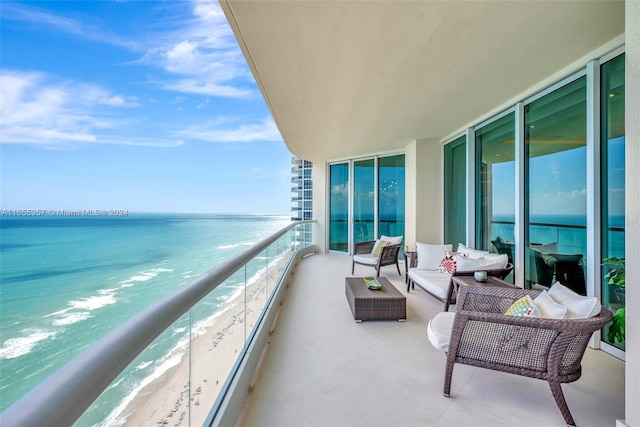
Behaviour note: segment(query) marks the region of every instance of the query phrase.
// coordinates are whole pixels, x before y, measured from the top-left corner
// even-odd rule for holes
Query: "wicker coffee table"
[[[345,293],[354,318],[357,322],[361,322],[365,320],[391,320],[406,321],[406,297],[401,293],[385,278],[379,277],[377,278],[382,287],[380,290],[371,290],[366,287],[362,277],[347,277],[345,280]]]

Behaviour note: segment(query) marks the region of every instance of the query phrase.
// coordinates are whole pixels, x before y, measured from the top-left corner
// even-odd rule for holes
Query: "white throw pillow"
[[[389,243],[392,245],[402,244],[403,236],[397,236],[391,237],[382,235],[380,238],[380,240],[391,242]]]
[[[489,253],[489,251],[478,250],[470,248],[461,243],[459,243],[457,252],[469,258],[476,259],[478,259]]]
[[[484,259],[489,263],[496,264],[494,265],[498,266],[493,268],[500,269],[504,268],[507,266],[508,262],[508,255],[506,254],[496,254],[490,253],[486,255],[485,254]]]
[[[455,255],[454,258],[457,267],[455,271],[466,271],[489,270],[500,269],[505,268],[508,262],[508,256],[505,254],[501,254],[489,259],[483,257],[475,259],[460,255]]]
[[[571,319],[579,319],[592,317],[598,315],[600,312],[601,306],[597,298],[595,297],[582,296],[558,282],[556,282],[548,291],[549,296],[556,302],[567,307],[567,314],[566,318]]]
[[[416,250],[418,258],[417,265],[417,269],[428,270],[436,270],[440,265],[446,251],[452,251],[452,244],[444,245],[433,245],[416,242]]]
[[[545,290],[538,295],[534,300],[535,303],[540,313],[540,318],[562,319],[566,317],[567,313],[567,307],[562,305],[558,303],[549,296],[548,292]]]

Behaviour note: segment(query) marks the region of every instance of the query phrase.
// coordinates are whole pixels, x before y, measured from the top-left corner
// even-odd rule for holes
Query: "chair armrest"
[[[409,268],[413,268],[417,267],[417,262],[418,256],[416,251],[406,251],[405,250],[404,255],[406,266],[407,271],[408,269]]]

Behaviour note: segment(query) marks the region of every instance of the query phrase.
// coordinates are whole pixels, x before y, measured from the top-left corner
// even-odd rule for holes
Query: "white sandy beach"
[[[254,326],[267,300],[267,290],[273,289],[278,274],[270,267],[268,279],[265,274],[228,304],[232,307],[215,320],[215,324],[207,328],[206,332],[194,339],[191,348],[191,354],[185,353],[179,364],[141,390],[123,412],[119,418],[127,417],[124,426],[193,425],[202,425],[219,393],[245,343],[245,338]],[[245,320],[245,306],[247,315]]]

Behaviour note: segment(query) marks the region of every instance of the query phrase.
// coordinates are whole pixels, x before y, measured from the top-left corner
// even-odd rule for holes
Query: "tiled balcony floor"
[[[463,365],[455,365],[451,398],[442,396],[445,355],[432,347],[426,337],[426,326],[429,319],[442,310],[442,304],[418,288],[407,295],[407,322],[369,321],[355,323],[345,297],[344,276],[350,276],[351,262],[348,256],[333,254],[316,254],[305,259],[298,265],[276,325],[268,352],[259,371],[255,389],[250,395],[239,424],[243,426],[487,426],[561,426],[565,425],[546,382]],[[624,419],[624,363],[601,351],[587,349],[583,364],[583,377],[576,382],[563,385],[565,396],[578,426],[614,426],[616,419]],[[382,275],[390,279],[401,292],[406,293],[404,278],[397,275],[394,267],[384,267]],[[356,275],[371,275],[375,270],[356,265]]]

